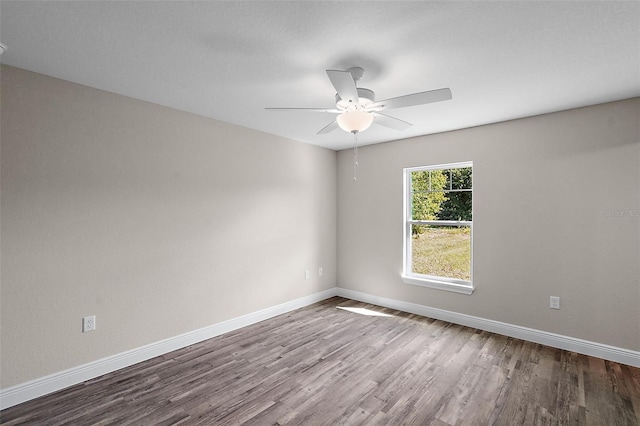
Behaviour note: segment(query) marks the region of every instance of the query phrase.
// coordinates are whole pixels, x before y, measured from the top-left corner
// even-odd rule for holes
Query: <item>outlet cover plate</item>
[[[83,333],[86,332],[95,331],[96,327],[96,320],[95,315],[91,316],[88,316],[83,318],[83,325],[82,329]]]

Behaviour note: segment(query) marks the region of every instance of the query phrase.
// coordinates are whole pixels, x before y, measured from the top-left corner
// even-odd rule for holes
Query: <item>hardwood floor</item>
[[[638,425],[640,421],[640,369],[448,323],[336,297],[168,354],[19,405],[0,412],[0,423],[4,425],[27,424],[211,425],[216,424],[283,425]],[[344,310],[337,306],[366,308],[393,316],[369,316]]]

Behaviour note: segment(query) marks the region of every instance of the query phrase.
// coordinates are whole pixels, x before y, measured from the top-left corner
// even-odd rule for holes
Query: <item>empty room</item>
[[[0,9],[0,425],[640,425],[640,1],[1,1]]]

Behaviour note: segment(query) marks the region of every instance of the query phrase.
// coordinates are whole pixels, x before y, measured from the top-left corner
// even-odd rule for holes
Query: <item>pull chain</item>
[[[357,136],[357,132],[353,132],[354,134],[354,154],[353,152],[354,158],[354,181],[357,181],[357,177],[358,157],[358,151]]]

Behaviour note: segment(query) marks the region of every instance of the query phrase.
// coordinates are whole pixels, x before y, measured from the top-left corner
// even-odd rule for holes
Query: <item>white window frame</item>
[[[404,233],[403,240],[403,272],[401,276],[403,283],[471,295],[474,291],[473,280],[473,221],[434,221],[412,220],[412,209],[411,202],[412,198],[411,189],[411,173],[418,171],[440,170],[447,169],[473,167],[473,161],[406,168],[403,169],[403,190],[404,188],[403,211]],[[461,225],[470,227],[471,239],[471,251],[470,280],[467,281],[450,278],[414,273],[412,271],[412,252],[411,248],[412,240],[412,233],[411,229],[412,225]],[[472,213],[473,211],[473,183],[472,185]]]

